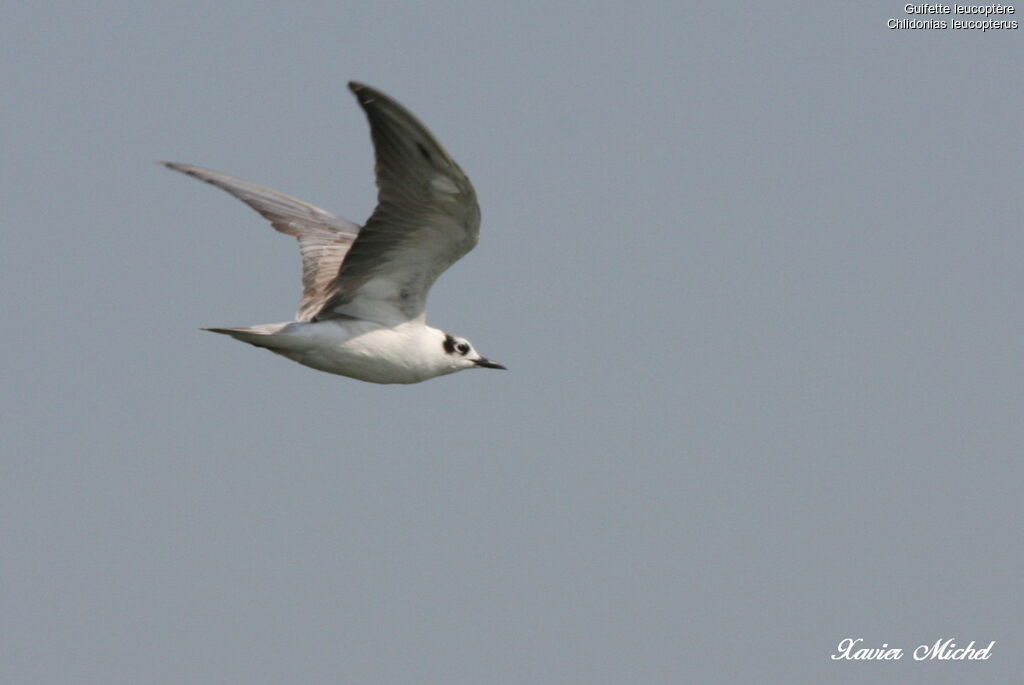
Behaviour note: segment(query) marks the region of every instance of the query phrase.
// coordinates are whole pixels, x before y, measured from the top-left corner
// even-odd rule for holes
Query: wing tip
[[[190,175],[195,175],[196,167],[187,164],[167,161],[161,160],[157,160],[155,163],[175,171]]]
[[[202,167],[190,164],[165,161],[157,161],[157,163],[170,169],[181,173],[218,187],[222,187],[216,180],[217,175],[224,176],[224,175]]]
[[[360,104],[365,107],[378,100],[386,102],[393,102],[393,100],[383,92],[363,83],[356,81],[348,81],[348,89],[353,93]]]

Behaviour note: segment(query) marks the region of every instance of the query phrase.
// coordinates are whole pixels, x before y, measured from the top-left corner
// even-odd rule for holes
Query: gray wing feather
[[[297,321],[309,321],[322,309],[348,252],[360,230],[359,226],[314,206],[279,192],[228,175],[191,165],[162,162],[167,167],[194,177],[224,190],[247,204],[271,222],[276,231],[295,237],[298,241],[303,264],[303,295],[296,317]]]
[[[378,205],[350,249],[335,280],[329,288],[329,296],[317,319],[339,314],[356,316],[388,323],[415,318],[423,314],[428,291],[438,276],[477,244],[480,216],[474,188],[465,174],[428,130],[402,105],[375,89],[356,83],[349,83],[350,88],[366,113],[375,150]]]

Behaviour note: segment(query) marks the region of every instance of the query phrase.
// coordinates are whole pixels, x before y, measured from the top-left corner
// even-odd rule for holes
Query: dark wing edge
[[[398,306],[409,319],[422,313],[427,293],[438,276],[475,246],[478,240],[480,213],[475,191],[468,177],[423,124],[401,104],[380,91],[352,81],[349,86],[367,116],[375,153],[375,172],[378,189],[378,205],[355,241],[331,287],[331,295],[321,315],[333,309],[344,312],[346,304],[358,298],[360,290],[367,282],[381,278],[394,288],[374,288],[374,297]],[[387,296],[381,296],[387,290],[395,291]]]

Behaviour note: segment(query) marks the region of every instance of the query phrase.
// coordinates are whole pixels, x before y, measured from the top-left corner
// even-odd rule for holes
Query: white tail
[[[203,330],[228,335],[235,339],[252,345],[269,349],[273,351],[281,351],[294,349],[297,342],[294,327],[302,325],[293,322],[285,323],[263,324],[248,327],[224,328],[204,328]]]

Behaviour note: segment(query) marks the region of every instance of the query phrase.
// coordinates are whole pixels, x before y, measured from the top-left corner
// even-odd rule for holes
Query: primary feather
[[[194,177],[226,191],[247,204],[271,222],[272,226],[280,232],[294,237],[298,240],[303,267],[303,294],[296,316],[296,321],[310,321],[321,310],[338,275],[341,265],[360,230],[360,226],[310,204],[276,191],[229,175],[192,165],[162,162],[167,167]]]

